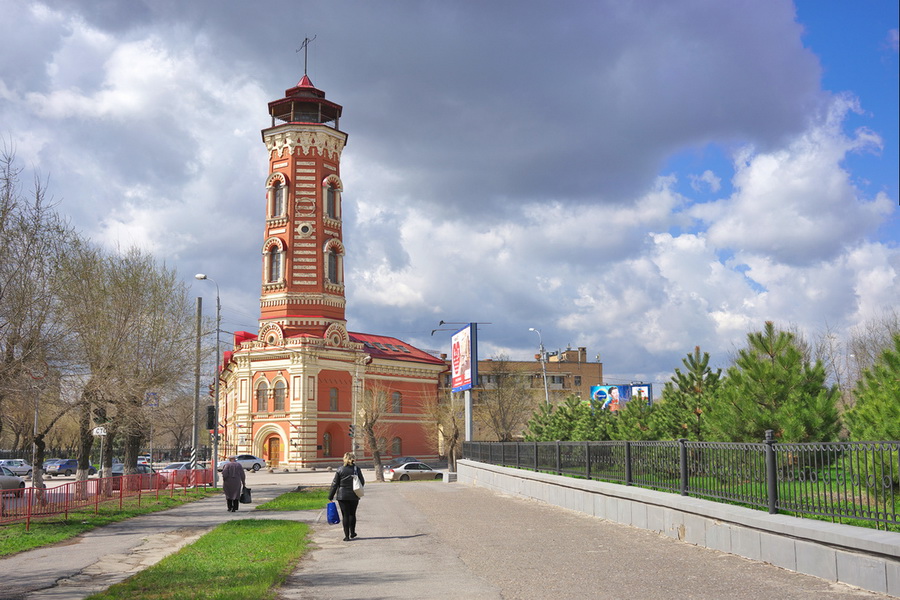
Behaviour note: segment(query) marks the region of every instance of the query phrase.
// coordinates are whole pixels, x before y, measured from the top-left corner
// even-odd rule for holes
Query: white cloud
[[[691,186],[694,190],[699,192],[707,188],[713,193],[718,192],[721,188],[721,178],[717,177],[711,170],[707,169],[700,176],[693,174],[689,175]]]

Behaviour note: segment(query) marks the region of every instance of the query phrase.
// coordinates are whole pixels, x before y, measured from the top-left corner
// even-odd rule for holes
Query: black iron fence
[[[900,441],[821,443],[776,443],[769,431],[763,443],[729,443],[677,441],[527,442],[464,442],[463,457],[480,462],[636,486],[742,505],[800,516],[819,516],[833,521],[900,531]]]

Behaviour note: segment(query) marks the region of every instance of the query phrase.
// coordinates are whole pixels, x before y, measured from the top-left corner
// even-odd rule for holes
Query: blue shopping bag
[[[333,524],[340,524],[340,518],[338,514],[338,510],[335,502],[329,502],[327,505],[327,519],[328,523]]]

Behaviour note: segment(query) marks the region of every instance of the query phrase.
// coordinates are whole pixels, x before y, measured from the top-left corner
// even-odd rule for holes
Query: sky
[[[449,353],[449,323],[479,322],[479,358],[532,359],[541,341],[548,350],[586,347],[590,361],[600,355],[607,383],[664,382],[696,346],[710,353],[713,366],[726,366],[748,335],[770,321],[814,336],[827,330],[842,336],[895,306],[900,293],[900,219],[898,183],[898,7],[890,0],[743,0],[437,1],[286,1],[70,0],[53,2],[0,0],[0,137],[25,167],[45,178],[59,209],[83,235],[112,250],[139,246],[174,268],[212,311],[216,286],[193,278],[203,272],[218,283],[224,331],[258,330],[267,157],[259,132],[270,125],[266,104],[297,84],[304,72],[303,39],[310,38],[305,69],[313,84],[344,109],[340,124],[350,138],[341,158],[348,330],[399,338],[422,349]]]

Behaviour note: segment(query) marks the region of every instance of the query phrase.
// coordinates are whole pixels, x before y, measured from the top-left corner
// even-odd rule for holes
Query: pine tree
[[[706,420],[712,399],[720,384],[721,368],[713,372],[709,367],[709,353],[705,352],[701,355],[699,345],[692,354],[688,354],[682,361],[685,368],[684,373],[677,367],[671,381],[665,383],[661,402],[656,406],[651,423],[656,439],[678,439],[683,438],[694,441],[702,441],[706,433]]]
[[[871,368],[865,369],[855,391],[856,403],[845,415],[851,438],[856,441],[893,441],[900,440],[900,334],[894,334],[893,339],[893,349],[887,348],[881,353]]]
[[[804,358],[791,333],[777,330],[772,322],[767,322],[763,331],[748,333],[748,346],[740,350],[734,365],[729,368],[716,396],[714,408],[709,414],[708,421],[715,440],[753,442],[764,439],[765,431],[771,429],[779,441],[794,442],[832,441],[836,439],[840,426],[837,407],[839,393],[836,386],[826,386],[826,371],[820,360],[813,364]]]

